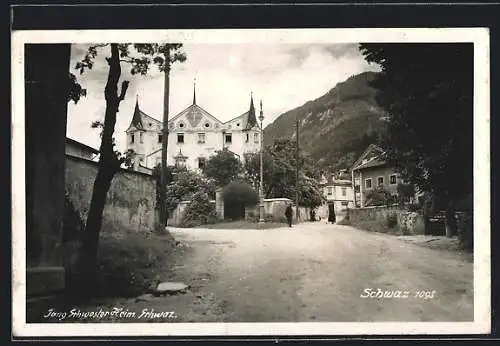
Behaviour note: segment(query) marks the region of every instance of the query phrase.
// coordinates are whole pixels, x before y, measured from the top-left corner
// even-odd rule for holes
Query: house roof
[[[66,137],[66,143],[69,144],[79,147],[82,149],[86,150],[94,154],[98,154],[99,152],[100,151],[96,149],[87,145],[70,138]]]
[[[363,153],[355,162],[352,166],[352,170],[358,170],[385,165],[386,163],[383,157],[385,151],[380,147],[374,144],[370,144],[366,150]]]
[[[198,105],[196,102],[196,89],[193,92],[193,103],[170,119],[169,124],[177,120],[178,118],[185,117],[189,122],[192,127],[196,127],[203,118],[207,117],[220,124],[227,124],[236,120],[239,119],[241,123],[241,128],[244,130],[249,130],[258,125],[255,110],[255,108],[252,95],[251,97],[249,110],[242,114],[228,121],[223,122]],[[153,122],[161,126],[162,126],[162,122],[143,112],[139,106],[138,100],[137,99],[131,123],[126,131],[127,132],[134,128],[140,130],[146,130],[145,124],[149,122]]]
[[[386,162],[385,160],[380,160],[375,158],[369,161],[354,168],[356,170],[360,170],[375,167],[383,166],[387,163]]]
[[[328,179],[328,181],[321,185],[326,186],[351,186],[352,184],[351,180],[337,179],[339,180],[332,179]]]
[[[185,116],[188,121],[192,127],[196,127],[203,118],[204,116],[209,118],[219,123],[223,123],[221,121],[204,109],[195,103],[192,104],[169,120],[169,123],[173,122],[179,118]],[[192,100],[195,101],[195,99]]]

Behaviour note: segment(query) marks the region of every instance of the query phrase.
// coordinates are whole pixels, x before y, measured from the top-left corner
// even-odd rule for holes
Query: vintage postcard
[[[490,333],[490,262],[489,31],[484,28],[283,29],[14,31],[12,35],[12,133],[13,336],[41,336],[234,336],[478,334]]]

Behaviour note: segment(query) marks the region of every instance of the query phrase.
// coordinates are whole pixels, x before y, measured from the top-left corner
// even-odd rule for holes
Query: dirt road
[[[122,306],[128,311],[175,312],[175,317],[170,316],[160,321],[183,322],[365,322],[473,321],[473,264],[456,254],[429,249],[402,241],[393,236],[362,231],[350,227],[320,223],[304,223],[296,227],[261,230],[171,229],[172,234],[186,249],[176,260],[175,269],[161,279],[169,281],[181,281],[191,286],[187,293],[137,301],[133,299],[117,302],[112,306]],[[156,318],[116,319],[122,322],[161,322]]]
[[[320,223],[309,223],[295,227],[270,230],[228,230],[172,229],[173,236],[191,249],[184,258],[180,258],[175,274],[170,280],[180,280],[192,286],[187,294],[167,297],[139,303],[142,308],[153,308],[158,311],[175,309],[179,321],[278,322],[326,321],[331,322],[406,321],[473,321],[473,264],[454,254],[424,248],[403,242],[392,236],[365,232],[347,226],[327,225]]]

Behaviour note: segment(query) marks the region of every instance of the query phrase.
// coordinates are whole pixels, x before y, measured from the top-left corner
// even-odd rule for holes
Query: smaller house
[[[356,206],[364,207],[366,203],[368,193],[376,188],[382,188],[387,191],[392,195],[397,195],[397,186],[402,180],[399,174],[394,167],[388,165],[384,158],[385,151],[377,145],[371,144],[355,162],[352,167],[352,180],[355,192],[354,195],[354,202]]]
[[[73,139],[66,137],[66,146],[65,151],[66,155],[68,155],[94,161],[97,157],[99,155],[99,151],[96,149]]]
[[[336,211],[340,212],[344,211],[348,208],[354,208],[354,194],[353,190],[352,181],[345,178],[345,172],[341,171],[332,174],[327,178],[323,176],[321,182],[322,187],[324,196],[328,204],[333,204]]]

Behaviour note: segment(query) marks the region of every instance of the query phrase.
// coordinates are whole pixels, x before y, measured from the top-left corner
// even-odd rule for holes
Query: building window
[[[254,133],[254,143],[259,143],[259,135],[258,133]]]
[[[205,133],[198,133],[198,143],[202,144],[205,143]]]
[[[372,187],[372,180],[371,178],[367,178],[365,181],[365,186],[367,189],[371,189]]]
[[[132,133],[130,137],[130,143],[133,144],[134,144],[135,138],[134,137],[134,133]]]
[[[232,143],[232,134],[225,134],[225,143],[229,144]]]
[[[140,137],[140,143],[143,143],[143,132],[141,132],[139,133]]]
[[[162,134],[159,134],[158,137],[158,143],[162,143]]]
[[[394,175],[390,175],[390,183],[391,185],[395,185],[397,182],[397,178],[396,174],[392,174]]]
[[[377,180],[377,186],[380,187],[384,185],[384,177],[378,177]]]
[[[346,196],[346,187],[342,187],[342,196]]]
[[[205,158],[198,158],[198,168],[203,170],[205,168],[206,160]]]
[[[184,143],[184,134],[179,133],[178,135],[177,133],[177,143]]]
[[[246,138],[245,142],[249,142],[249,135],[250,134],[246,133]]]
[[[205,127],[208,128],[210,127],[210,124],[209,123],[205,123]]]
[[[332,195],[333,193],[333,188],[332,187],[328,187],[328,188],[327,192],[328,190],[327,194],[329,195]]]
[[[348,201],[342,201],[341,204],[343,206],[348,206]]]

